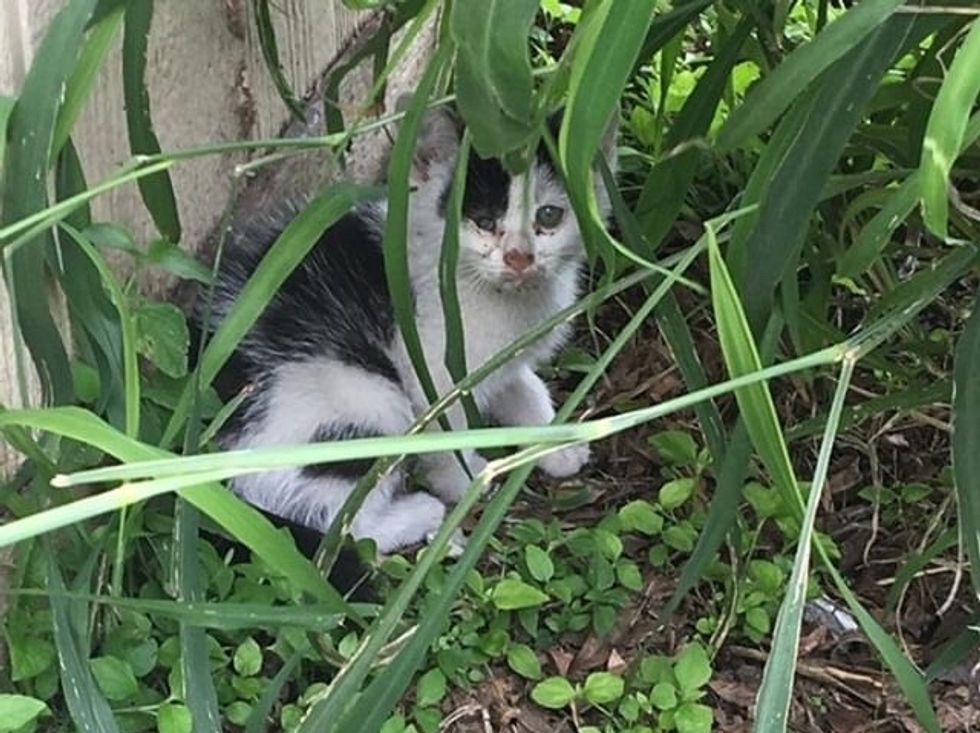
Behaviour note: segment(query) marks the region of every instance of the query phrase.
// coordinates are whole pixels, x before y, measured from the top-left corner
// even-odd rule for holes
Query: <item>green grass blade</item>
[[[133,486],[125,486],[99,494],[0,526],[0,547],[100,513],[114,510],[144,498],[173,490],[213,519],[243,544],[272,567],[278,568],[298,587],[324,603],[335,604],[356,619],[360,615],[350,612],[349,606],[330,585],[326,583],[310,562],[299,553],[291,539],[277,530],[264,516],[223,487],[198,478],[195,490],[181,493],[183,488],[194,483],[180,484],[176,487],[152,485],[145,490],[141,487],[134,496]],[[72,407],[0,412],[0,430],[14,426],[23,426],[64,436],[95,447],[119,460],[138,461],[169,455],[164,451],[133,440],[84,409]],[[94,504],[106,507],[96,512],[82,510]],[[58,523],[52,520],[56,517],[63,517]],[[28,532],[23,523],[30,523]]]
[[[312,200],[307,206],[285,229],[272,246],[209,341],[198,367],[199,389],[206,389],[289,275],[299,264],[325,231],[358,203],[377,197],[377,189],[347,184],[332,187]],[[162,445],[171,445],[189,415],[195,389],[194,380],[190,380],[164,433]]]
[[[4,95],[0,95],[0,187],[3,183],[3,178],[4,164],[7,142],[7,129],[9,120],[14,108],[16,100],[12,97]]]
[[[148,38],[154,9],[153,0],[129,3],[125,6],[123,45],[123,87],[127,126],[131,151],[135,154],[151,155],[161,153],[160,145],[152,126],[149,97],[145,83]],[[143,200],[155,224],[162,235],[172,242],[178,242],[182,234],[173,187],[168,173],[161,171],[140,179],[138,184]]]
[[[975,298],[972,312],[958,340],[954,361],[953,426],[952,457],[962,541],[970,567],[975,592],[980,592],[980,453],[977,449],[980,444],[980,308]]]
[[[809,574],[811,545],[814,535],[814,524],[825,484],[842,411],[855,364],[853,360],[847,358],[843,364],[823,437],[800,531],[796,554],[784,601],[781,606],[773,634],[773,639],[757,700],[754,730],[760,733],[782,733],[787,730],[797,659],[797,655]]]
[[[46,208],[48,175],[51,165],[50,150],[56,117],[64,87],[70,75],[83,40],[83,30],[93,11],[95,0],[73,0],[62,9],[51,22],[25,80],[19,97],[7,121],[7,146],[2,177],[4,185],[0,202],[1,223],[7,225]],[[45,251],[51,243],[50,235],[35,240],[35,246],[6,254],[4,264],[13,314],[24,341],[34,360],[45,395],[56,402],[69,402],[73,394],[68,358],[50,311],[45,288],[37,286],[46,279]],[[23,391],[26,377],[19,368]]]
[[[59,659],[59,670],[61,678],[61,687],[71,718],[81,731],[96,733],[119,733],[111,708],[96,683],[89,666],[87,652],[80,648],[73,629],[69,600],[62,595],[66,589],[52,549],[46,550],[48,588],[55,592],[50,598],[53,631]]]
[[[191,714],[194,733],[208,733],[222,729],[217,694],[212,674],[206,635],[204,628],[180,620],[179,627],[180,662],[182,674],[183,698]],[[198,536],[199,519],[196,509],[186,501],[178,500],[175,507],[174,542],[174,584],[177,590],[177,601],[183,604],[192,603],[202,600],[201,580],[199,571]]]
[[[458,107],[472,134],[473,147],[483,157],[502,157],[527,143],[535,132],[531,107],[532,77],[527,38],[539,4],[537,0],[458,0],[451,5],[450,28],[457,50],[455,85]]]
[[[106,59],[123,20],[123,8],[118,8],[108,14],[89,29],[87,38],[65,89],[64,100],[59,108],[54,130],[52,146],[52,155],[58,154],[66,142],[77,119],[81,113]]]
[[[264,733],[267,729],[267,720],[275,704],[279,699],[283,689],[291,679],[293,674],[301,662],[309,647],[303,647],[293,652],[266,687],[258,700],[254,704],[244,729],[244,733]]]
[[[268,0],[254,0],[254,20],[260,46],[265,64],[280,98],[294,116],[300,120],[305,119],[304,110],[293,91],[285,75],[279,55],[275,29],[270,15],[270,4]]]
[[[861,44],[887,20],[901,4],[903,0],[865,0],[849,10],[818,34],[814,40],[798,48],[775,67],[773,71],[751,91],[743,104],[734,110],[719,133],[718,144],[722,150],[731,150],[744,144],[748,139],[764,130],[781,115],[812,81],[832,65]],[[872,79],[866,81],[869,90],[874,90]]]
[[[802,509],[798,485],[785,444],[782,439],[778,418],[768,385],[759,383],[735,392],[742,417],[751,440],[788,507],[799,515]],[[729,374],[736,376],[760,370],[762,366],[752,333],[735,288],[720,252],[713,231],[708,227],[712,301],[723,355]]]
[[[941,237],[947,237],[949,175],[962,144],[970,115],[980,91],[980,21],[974,21],[955,57],[941,86],[930,114],[923,142],[920,168],[922,189],[921,194],[924,221],[930,230]]]
[[[619,95],[627,81],[644,42],[653,14],[653,4],[647,0],[618,0],[597,5],[590,15],[589,20],[577,29],[576,35],[582,34],[577,46],[570,71],[568,95],[564,117],[557,141],[560,160],[563,166],[569,194],[587,245],[594,248],[601,239],[612,240],[605,232],[595,195],[593,165],[602,140],[610,123],[618,113]]]
[[[410,101],[392,151],[388,169],[389,193],[383,243],[385,274],[395,316],[407,352],[427,400],[431,403],[437,399],[438,394],[428,367],[415,319],[414,299],[408,261],[408,225],[410,186],[409,179],[415,153],[415,145],[426,109],[426,104],[449,57],[451,46],[443,45],[429,63]]]
[[[137,338],[135,321],[129,309],[127,297],[104,259],[92,243],[71,225],[63,224],[62,228],[88,258],[92,265],[96,269],[109,296],[110,301],[117,311],[121,328],[125,403],[125,433],[134,438],[138,437],[140,422],[140,379],[136,342]]]
[[[666,136],[664,146],[669,151],[687,142],[688,147],[657,162],[648,174],[636,206],[636,214],[641,223],[644,234],[655,250],[666,236],[681,210],[689,188],[695,177],[703,151],[693,143],[707,134],[719,103],[729,82],[732,69],[740,57],[742,47],[755,24],[751,17],[741,21],[724,43],[688,98]]]
[[[736,271],[748,318],[756,333],[761,329],[772,306],[775,287],[797,265],[808,221],[820,198],[823,187],[876,88],[876,83],[889,67],[893,59],[909,40],[914,21],[902,16],[896,16],[872,34],[870,38],[847,54],[824,74],[818,87],[813,91],[808,114],[801,124],[794,118],[791,124],[799,126],[788,131],[793,142],[768,179],[755,227],[747,243],[747,259]],[[767,262],[767,267],[744,267],[745,263]]]

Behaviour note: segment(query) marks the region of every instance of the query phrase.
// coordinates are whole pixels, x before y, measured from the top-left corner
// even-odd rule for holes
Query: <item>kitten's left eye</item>
[[[561,222],[564,215],[564,209],[560,207],[552,205],[545,205],[538,208],[535,214],[535,224],[540,227],[546,229],[555,229]]]

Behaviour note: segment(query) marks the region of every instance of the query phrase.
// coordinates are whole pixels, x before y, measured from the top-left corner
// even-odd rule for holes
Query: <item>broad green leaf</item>
[[[157,713],[157,729],[158,733],[190,733],[193,729],[193,722],[190,710],[186,706],[179,703],[166,703],[161,705]]]
[[[185,316],[182,311],[173,304],[149,301],[145,301],[139,306],[134,314],[138,336],[139,351],[166,375],[175,378],[183,377],[187,372],[189,340],[189,333]]]
[[[48,708],[45,702],[32,697],[15,694],[0,694],[0,733],[11,733],[33,721]]]
[[[923,217],[928,228],[940,237],[947,237],[949,174],[961,147],[970,114],[980,92],[980,21],[975,20],[958,51],[940,88],[931,112],[923,142],[920,168]]]
[[[710,733],[713,727],[713,713],[711,708],[703,704],[691,702],[684,702],[674,712],[674,723],[678,733]]]
[[[680,478],[665,483],[660,489],[658,494],[659,502],[664,509],[671,510],[678,508],[686,502],[693,494],[696,484],[694,478]]]
[[[542,671],[540,663],[537,656],[531,648],[523,644],[515,644],[510,646],[507,652],[507,662],[509,667],[515,672],[526,679],[535,680],[540,679]]]
[[[671,682],[658,682],[652,689],[649,696],[650,703],[658,709],[662,711],[671,710],[677,706],[678,701],[676,688]]]
[[[10,663],[11,681],[18,682],[33,678],[50,668],[56,657],[55,647],[46,639],[25,634],[15,630],[8,630],[5,635],[6,647]]]
[[[706,685],[711,678],[712,672],[709,659],[703,646],[698,643],[690,643],[683,648],[674,666],[674,673],[678,684],[681,690],[686,693],[692,692]]]
[[[664,523],[663,517],[654,509],[653,505],[646,501],[638,499],[630,502],[621,508],[618,512],[621,527],[623,531],[636,531],[649,536],[654,536],[660,532]]]
[[[421,676],[418,682],[416,696],[416,704],[423,707],[434,705],[440,702],[446,693],[447,683],[445,676],[440,669],[434,668]]]
[[[491,598],[495,607],[501,610],[513,610],[540,606],[549,600],[549,596],[533,586],[515,579],[505,578],[496,585],[491,593]]]
[[[473,147],[483,157],[502,157],[524,145],[536,131],[532,113],[532,79],[527,37],[539,4],[537,0],[458,0],[452,4],[450,26],[457,53],[455,87],[458,107],[472,135]]]
[[[660,457],[668,464],[680,466],[693,466],[697,460],[697,446],[692,436],[685,431],[673,430],[668,430],[652,435],[648,440],[649,444],[655,449]]]
[[[560,709],[568,705],[576,696],[576,691],[570,682],[563,677],[556,676],[547,678],[535,685],[530,694],[532,700],[543,707],[551,709]]]
[[[262,666],[262,651],[258,644],[252,637],[248,637],[236,647],[233,657],[233,663],[235,671],[242,676],[252,676],[258,674]]]
[[[131,152],[140,155],[160,154],[160,145],[152,126],[150,108],[150,101],[145,82],[148,40],[154,7],[154,0],[126,3],[124,15],[123,56],[123,89],[128,133]],[[162,171],[142,178],[137,182],[143,200],[158,230],[172,242],[180,241],[181,231],[176,200],[171,180],[167,172]]]
[[[583,695],[591,704],[604,705],[612,703],[622,697],[624,690],[624,681],[620,676],[607,672],[592,672],[587,677],[582,688]]]
[[[718,144],[724,150],[731,150],[743,144],[748,138],[763,131],[789,107],[815,78],[830,66],[861,44],[889,18],[901,4],[903,0],[864,0],[829,25],[810,42],[799,47],[776,66],[772,72],[749,93],[745,102],[732,113],[719,133]],[[873,90],[874,86],[869,80],[868,87]]]
[[[980,592],[980,453],[977,449],[980,444],[980,302],[975,296],[972,312],[957,343],[954,362],[953,423],[952,459],[958,504],[958,513],[963,546],[969,561],[974,590]]]
[[[535,545],[529,545],[525,547],[524,557],[529,571],[535,580],[544,583],[551,579],[554,574],[554,565],[549,555],[546,551]]]
[[[97,683],[107,699],[114,701],[122,701],[135,696],[140,689],[132,668],[128,662],[111,656],[105,656],[91,659],[90,665]]]

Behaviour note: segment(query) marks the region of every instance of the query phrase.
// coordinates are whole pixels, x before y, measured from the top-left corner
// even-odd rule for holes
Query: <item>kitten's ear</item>
[[[420,183],[428,180],[434,167],[452,161],[455,157],[459,147],[461,136],[461,123],[453,110],[443,105],[427,111],[422,121],[417,139],[412,169],[412,179]],[[401,95],[395,107],[400,111],[407,107],[411,94]]]

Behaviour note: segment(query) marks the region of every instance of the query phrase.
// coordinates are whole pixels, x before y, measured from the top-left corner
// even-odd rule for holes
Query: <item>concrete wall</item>
[[[155,129],[164,150],[237,139],[276,137],[289,117],[264,66],[248,0],[157,0],[149,45],[147,73]],[[272,5],[280,54],[287,77],[298,94],[312,95],[306,120],[289,126],[289,135],[317,134],[323,131],[322,107],[317,99],[324,72],[348,55],[381,22],[377,15],[349,10],[338,0],[280,0]],[[73,135],[90,184],[105,177],[129,158],[121,84],[121,66],[117,49],[110,56]],[[209,157],[180,164],[171,170],[183,227],[183,245],[207,258],[208,239],[229,199],[233,166],[247,159],[244,154]],[[16,94],[48,23],[64,0],[0,0],[0,94]],[[326,152],[297,159],[256,179],[247,195],[248,212],[289,192],[308,188],[338,170]],[[115,190],[93,202],[94,218],[122,223],[130,227],[139,242],[147,243],[157,235],[134,186]],[[19,405],[11,346],[12,337],[6,294],[0,291],[0,403]],[[377,179],[387,139],[381,132],[357,141],[347,174],[363,180]],[[410,86],[426,57],[431,33],[422,34],[389,86],[388,100]],[[350,75],[341,92],[345,102],[356,106],[365,99],[372,79],[369,62]],[[142,283],[145,290],[158,294],[168,293],[172,282],[158,276]]]

